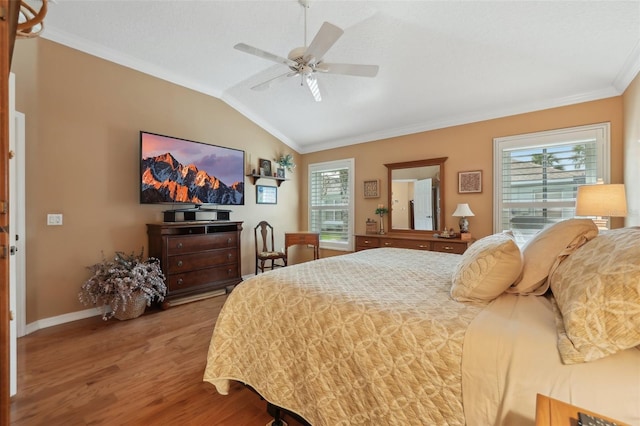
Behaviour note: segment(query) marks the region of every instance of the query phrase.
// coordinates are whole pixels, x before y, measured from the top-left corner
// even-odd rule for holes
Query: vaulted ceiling
[[[250,87],[288,71],[288,67],[233,49],[239,41],[286,58],[291,49],[305,45],[305,10],[297,0],[227,1],[200,1],[178,0],[130,1],[104,0],[94,1],[51,0],[43,37],[221,99],[297,151],[303,153],[482,120],[620,95],[640,69],[640,1],[396,1],[311,0],[307,9],[307,45],[325,20],[345,30],[323,59],[331,63],[379,64],[379,74],[373,78],[328,74],[317,75],[323,102],[316,102],[297,76],[260,92]]]

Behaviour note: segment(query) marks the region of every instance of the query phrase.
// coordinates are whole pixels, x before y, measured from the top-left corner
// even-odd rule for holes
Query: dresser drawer
[[[432,250],[432,243],[428,241],[418,240],[392,240],[393,247],[402,248],[422,250]]]
[[[216,281],[222,281],[240,278],[238,275],[238,267],[236,263],[222,266],[187,272],[178,274],[174,274],[167,276],[167,286],[169,291],[171,292],[183,290],[190,288],[213,283]]]
[[[442,242],[432,242],[432,249],[433,251],[449,253],[459,254],[463,254],[467,248],[468,243],[464,242],[465,243],[453,242],[449,241],[449,242],[444,241]]]
[[[177,255],[168,257],[167,268],[167,273],[170,274],[205,268],[233,263],[237,263],[237,251],[234,247],[230,249],[224,249]]]
[[[369,248],[375,248],[380,247],[380,238],[378,237],[373,237],[357,236],[356,239],[356,248],[357,250],[361,250]]]
[[[170,255],[199,252],[205,250],[235,247],[237,246],[237,235],[234,233],[222,233],[220,234],[196,235],[169,237],[167,239],[167,254]]]
[[[380,247],[387,247],[404,248],[405,241],[392,238],[381,238],[380,241]]]
[[[406,239],[386,238],[382,237],[380,240],[380,247],[401,248],[413,249],[424,250],[431,250],[431,244],[429,241]]]

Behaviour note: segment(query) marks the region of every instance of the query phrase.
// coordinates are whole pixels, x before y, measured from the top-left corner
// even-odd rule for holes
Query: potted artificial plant
[[[107,260],[104,256],[102,261],[87,268],[94,274],[82,285],[78,298],[85,305],[101,305],[103,312],[103,319],[107,320],[112,317],[123,320],[137,317],[143,314],[146,306],[150,306],[153,300],[163,301],[166,291],[165,277],[161,270],[159,260],[151,257],[146,260],[142,260],[144,248],[139,254],[132,253],[128,255],[122,252],[116,252],[113,260]]]
[[[288,154],[284,155],[284,154],[275,160],[281,168],[285,169],[289,172],[292,173],[296,166],[293,160],[293,158],[292,154]]]

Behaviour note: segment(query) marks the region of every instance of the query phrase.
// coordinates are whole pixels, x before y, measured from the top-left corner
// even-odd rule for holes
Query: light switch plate
[[[61,214],[47,214],[47,225],[50,226],[62,226],[63,224],[63,215]]]

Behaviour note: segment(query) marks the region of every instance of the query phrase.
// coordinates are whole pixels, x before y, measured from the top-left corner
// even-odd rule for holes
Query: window
[[[522,245],[540,230],[549,225],[575,216],[575,202],[577,187],[583,184],[595,184],[598,178],[602,178],[605,183],[609,183],[609,139],[610,127],[609,123],[591,125],[494,139],[494,232],[512,229],[519,245]]]
[[[320,233],[320,247],[329,249],[349,251],[353,251],[354,183],[354,158],[309,165],[309,222],[310,230]]]

